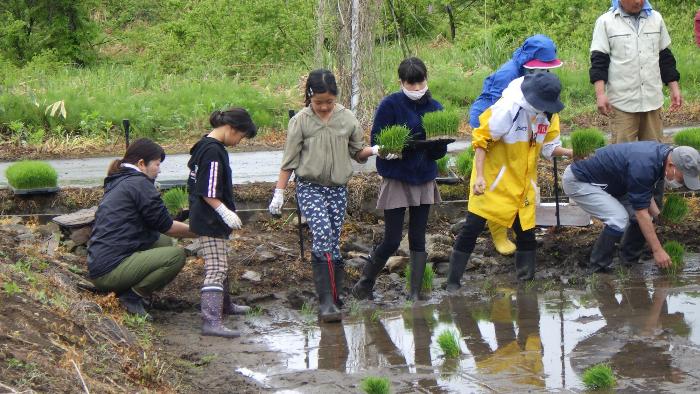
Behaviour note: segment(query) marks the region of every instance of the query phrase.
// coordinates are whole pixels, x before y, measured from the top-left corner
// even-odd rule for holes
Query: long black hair
[[[254,123],[249,113],[243,108],[234,107],[223,111],[217,110],[212,113],[209,120],[212,127],[216,128],[221,126],[228,125],[237,131],[244,133],[246,138],[253,138],[257,133],[257,127]]]
[[[141,138],[130,144],[125,153],[123,158],[112,161],[108,170],[108,176],[116,173],[122,170],[121,165],[125,163],[136,165],[142,158],[146,165],[150,162],[159,159],[161,162],[165,160],[165,153],[163,148],[158,144],[147,138]]]
[[[428,76],[427,68],[423,61],[416,57],[412,57],[405,59],[399,64],[398,71],[398,75],[401,81],[406,82],[412,84],[422,82],[426,80]]]
[[[312,96],[318,94],[325,93],[329,93],[335,96],[339,95],[335,77],[332,72],[326,69],[312,70],[307,79],[305,90],[305,104],[307,107],[310,105]]]

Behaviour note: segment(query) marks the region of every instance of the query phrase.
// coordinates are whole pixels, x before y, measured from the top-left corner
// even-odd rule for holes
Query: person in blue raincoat
[[[547,35],[539,34],[527,38],[521,46],[514,51],[512,58],[484,80],[482,91],[478,98],[472,104],[469,114],[469,123],[474,130],[480,126],[479,116],[500,98],[504,89],[508,86],[511,81],[523,76],[528,72],[535,72],[559,67],[563,64],[557,57],[557,51],[555,43]],[[496,250],[502,255],[510,255],[515,252],[516,246],[508,237],[507,228],[489,221],[488,224]]]

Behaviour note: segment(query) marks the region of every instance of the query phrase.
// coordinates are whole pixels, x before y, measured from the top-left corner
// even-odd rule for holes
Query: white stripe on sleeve
[[[216,190],[218,175],[218,162],[210,162],[210,168],[208,186],[208,193],[207,197],[212,198],[216,198]]]

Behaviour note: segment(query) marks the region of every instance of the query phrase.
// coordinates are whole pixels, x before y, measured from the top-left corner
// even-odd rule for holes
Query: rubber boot
[[[447,283],[446,288],[449,292],[454,292],[458,290],[461,286],[460,281],[470,257],[470,253],[466,253],[453,249],[453,250],[450,256],[449,265],[449,271]]]
[[[592,273],[603,272],[609,270],[613,260],[614,253],[616,249],[616,245],[620,240],[622,236],[621,234],[616,234],[613,232],[608,230],[608,228],[604,228],[595,243],[591,251],[589,262],[589,271]]]
[[[216,336],[228,338],[240,337],[240,332],[227,328],[222,324],[223,306],[223,302],[224,292],[219,290],[210,290],[201,292],[201,309],[203,322],[201,334],[204,336]]]
[[[130,288],[127,292],[121,293],[118,297],[121,305],[126,309],[128,313],[143,317],[144,317],[150,321],[151,317],[145,310],[142,297],[136,293]]]
[[[344,269],[345,264],[343,259],[342,258],[333,260],[334,270],[335,288],[337,293],[337,297],[335,303],[338,308],[342,308],[344,304],[342,298],[344,287],[345,272]]]
[[[498,253],[507,256],[512,255],[516,250],[516,246],[508,237],[508,230],[507,228],[496,223],[491,221],[487,221],[487,222],[491,235],[494,245]]]
[[[639,263],[642,253],[645,248],[646,241],[637,222],[631,222],[621,239],[619,250],[620,262],[625,266],[629,267],[634,264]]]
[[[223,313],[226,315],[244,315],[250,311],[252,307],[242,305],[238,305],[232,302],[229,291],[229,281],[227,277],[223,283],[224,290],[223,295]]]
[[[314,282],[319,304],[319,308],[318,315],[319,321],[326,323],[331,322],[339,322],[343,319],[341,312],[337,307],[335,303],[337,296],[335,289],[334,266],[329,254],[321,255],[313,253],[312,269],[313,269]]]
[[[516,272],[518,280],[522,281],[526,281],[534,279],[535,269],[536,251],[515,251],[515,262]]]
[[[352,287],[351,294],[357,299],[362,300],[368,298],[372,298],[372,293],[376,278],[379,273],[384,267],[388,259],[382,259],[375,256],[369,256],[369,258],[365,258],[366,261],[360,278],[356,284]]]
[[[427,260],[427,252],[420,252],[410,251],[410,263],[411,275],[409,287],[409,300],[416,301],[423,300],[427,298],[421,295],[423,281]]]

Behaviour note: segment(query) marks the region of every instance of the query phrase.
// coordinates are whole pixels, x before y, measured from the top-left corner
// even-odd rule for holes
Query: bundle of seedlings
[[[669,241],[663,244],[663,248],[668,254],[671,259],[671,265],[665,270],[672,276],[677,276],[682,270],[684,265],[684,261],[685,247],[680,243],[676,241]]]
[[[406,147],[411,135],[410,129],[403,125],[393,125],[383,128],[376,138],[376,144],[381,146],[380,152],[380,156],[385,156],[389,154],[395,154],[401,157],[404,148]]]
[[[570,138],[574,156],[574,160],[584,159],[590,155],[597,149],[606,145],[605,135],[599,129],[580,129],[571,133]]]
[[[672,223],[680,223],[686,216],[689,211],[689,208],[685,198],[677,194],[669,194],[666,198],[661,212],[661,216],[666,220]]]
[[[425,114],[422,121],[427,140],[431,140],[454,139],[458,133],[460,121],[460,115],[455,111],[442,110],[428,113]]]
[[[433,263],[427,263],[425,267],[421,288],[423,292],[428,292],[432,291],[434,275],[433,267]],[[405,267],[404,273],[406,283],[405,286],[406,290],[410,289],[411,277],[412,273],[410,264]]]
[[[611,367],[607,364],[597,364],[585,370],[583,374],[582,380],[585,386],[589,390],[603,390],[612,388],[617,384]]]
[[[5,174],[9,184],[15,191],[20,190],[31,190],[44,189],[48,191],[55,191],[57,188],[58,175],[55,169],[48,163],[41,161],[20,161],[9,166]]]
[[[474,158],[474,152],[472,147],[469,147],[458,155],[456,159],[456,171],[459,176],[466,180],[470,177],[472,171]]]
[[[391,386],[388,378],[370,376],[365,378],[361,381],[360,388],[364,393],[369,394],[389,394],[390,392]]]
[[[684,130],[675,134],[673,138],[675,144],[679,146],[689,146],[695,148],[696,150],[700,150],[700,128],[693,128],[691,129]]]
[[[451,157],[447,155],[446,155],[441,158],[437,160],[436,159],[436,163],[438,168],[438,175],[442,177],[446,177],[449,176],[449,164]]]
[[[187,191],[183,188],[173,188],[163,193],[162,199],[168,211],[172,217],[181,217],[183,213],[188,207],[188,199],[189,197]]]
[[[459,337],[454,331],[450,330],[445,330],[440,333],[437,339],[437,342],[444,354],[446,358],[457,358],[461,354],[461,350],[459,344]]]

